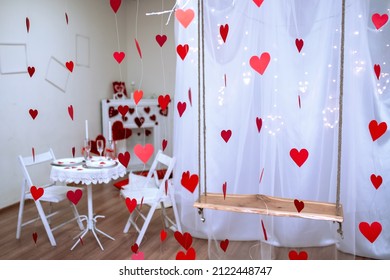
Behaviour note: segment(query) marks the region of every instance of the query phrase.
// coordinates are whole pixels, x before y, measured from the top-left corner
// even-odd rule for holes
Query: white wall
[[[72,147],[76,147],[76,155],[80,155],[80,151],[85,132],[85,120],[89,119],[89,136],[93,137],[101,133],[101,99],[112,98],[112,81],[119,80],[121,72],[129,88],[131,81],[135,81],[138,87],[140,79],[140,61],[136,59],[134,40],[136,1],[122,0],[122,5],[117,14],[118,27],[121,49],[126,52],[126,58],[119,67],[112,55],[118,46],[115,17],[108,0],[0,0],[0,44],[23,43],[27,45],[27,55],[28,63],[37,69],[32,79],[27,73],[17,74],[0,74],[0,98],[2,106],[0,112],[0,145],[1,149],[0,164],[0,209],[19,201],[21,174],[17,159],[17,154],[30,155],[33,147],[37,153],[52,147],[58,157],[70,157]],[[144,71],[142,87],[147,97],[153,93],[160,94],[163,82],[159,69],[161,57],[158,45],[152,42],[156,34],[153,26],[158,22],[157,33],[160,29],[160,17],[151,18],[139,15],[138,40],[144,53],[143,67]],[[66,91],[62,92],[45,80],[49,59],[53,56],[63,63],[70,60],[76,61],[75,42],[76,33],[90,38],[90,67],[75,66],[69,78]],[[171,57],[165,61],[167,86],[167,93],[173,95],[175,55],[173,36],[173,22],[167,28],[168,42],[165,54]],[[155,11],[161,9],[161,1],[157,0],[139,1],[139,14],[149,9]],[[34,121],[28,113],[30,108],[39,110],[39,114]],[[73,104],[74,112],[74,121],[70,119],[67,108]],[[30,33],[26,31],[26,16],[30,21]],[[65,12],[68,14],[70,24],[66,25]],[[171,8],[174,1],[169,0],[166,6]]]

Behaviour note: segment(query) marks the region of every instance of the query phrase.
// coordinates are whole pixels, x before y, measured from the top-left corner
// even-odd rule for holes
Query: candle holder
[[[84,145],[83,149],[84,149],[83,153],[84,155],[84,159],[85,161],[89,159],[90,155],[91,145],[91,140],[87,138],[85,139],[84,140]]]
[[[115,158],[115,148],[114,141],[111,140],[107,141],[107,142],[105,155],[108,160],[114,160]]]

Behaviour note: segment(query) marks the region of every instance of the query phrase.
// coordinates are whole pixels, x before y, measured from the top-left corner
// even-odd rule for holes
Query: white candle
[[[85,120],[85,131],[86,139],[90,138],[88,136],[88,120]]]
[[[109,139],[107,140],[112,141],[112,132],[111,121],[109,121],[108,124],[108,131],[109,129],[108,137]]]

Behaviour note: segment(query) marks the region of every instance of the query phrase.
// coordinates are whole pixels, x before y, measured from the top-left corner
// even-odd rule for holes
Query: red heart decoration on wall
[[[32,67],[28,66],[27,71],[28,69],[29,76],[32,77],[34,75],[35,71],[35,67],[31,66]]]
[[[144,110],[146,114],[149,114],[150,112],[150,107],[144,107]]]
[[[130,160],[130,154],[127,150],[125,153],[119,153],[118,156],[118,160],[123,166],[127,168]]]
[[[300,201],[296,199],[294,199],[294,204],[298,212],[298,213],[302,211],[304,207],[304,202],[302,201]]]
[[[129,197],[126,197],[125,202],[129,212],[132,213],[136,207],[137,205],[137,201],[134,197],[134,199],[130,199]]]
[[[375,64],[374,67],[374,71],[377,78],[379,81],[381,70],[381,66],[379,64]]]
[[[180,117],[182,117],[183,114],[186,109],[186,102],[178,102],[177,107],[178,112]]]
[[[232,134],[232,131],[230,130],[222,130],[220,134],[221,134],[221,136],[226,143],[228,142]]]
[[[178,231],[176,231],[175,230],[174,235],[175,238],[182,247],[187,250],[191,247],[192,243],[192,237],[190,233],[186,232],[182,233]]]
[[[164,95],[160,95],[158,98],[158,102],[161,108],[161,110],[165,110],[169,104],[171,100],[170,97],[170,95],[166,94],[168,95],[162,96]]]
[[[136,90],[135,92],[134,90],[133,97],[134,101],[136,105],[137,105],[142,98],[143,96],[143,91],[141,90]]]
[[[188,44],[183,45],[179,44],[176,49],[178,54],[181,58],[183,60],[184,60],[189,50],[189,48]]]
[[[118,9],[119,9],[121,4],[121,0],[110,0],[110,5],[112,9],[115,12],[113,13],[117,13]]]
[[[97,136],[95,140],[91,140],[91,146],[90,153],[93,154],[99,155],[99,153],[97,149],[97,140],[103,140],[103,151],[105,150],[106,142],[106,140],[104,136],[100,134],[100,135]]]
[[[306,260],[308,259],[308,255],[306,251],[302,251],[298,253],[294,250],[291,250],[288,255],[290,260]]]
[[[262,75],[263,75],[270,61],[270,54],[266,52],[263,53],[259,56],[261,57],[253,56],[250,59],[250,66],[257,72]]]
[[[221,37],[225,43],[226,41],[226,40],[229,30],[229,25],[227,24],[223,25],[221,25],[220,28],[220,33]]]
[[[264,0],[253,0],[254,3],[259,7],[260,7]]]
[[[30,192],[32,196],[35,201],[39,199],[44,193],[44,189],[42,188],[38,188],[35,186],[31,186],[30,191]]]
[[[168,142],[166,139],[163,139],[162,142],[162,151],[164,151],[166,149]]]
[[[112,126],[112,137],[114,141],[119,140],[123,140],[129,138],[132,134],[132,133],[131,129],[127,128],[124,128],[123,123],[120,121],[115,121]]]
[[[71,105],[69,106],[68,107],[68,113],[71,119],[73,120],[73,115],[74,117],[73,113],[74,114],[73,110],[73,106]]]
[[[259,134],[262,126],[262,119],[257,117],[256,118],[256,124]]]
[[[73,72],[74,66],[74,65],[73,61],[67,61],[69,62],[65,62],[67,63],[65,64],[67,69],[71,72]]]
[[[386,14],[381,15],[378,13],[376,13],[372,15],[372,21],[375,26],[377,30],[379,29],[387,23],[388,19],[388,15]]]
[[[298,50],[298,52],[301,52],[301,50],[304,44],[304,41],[302,39],[298,39],[298,37],[295,41],[296,46]]]
[[[361,222],[359,225],[359,229],[362,234],[372,243],[375,241],[380,234],[382,230],[382,227],[380,223],[379,222],[375,222],[371,223],[371,225],[366,222]]]
[[[82,196],[82,190],[78,189],[74,191],[71,191],[71,190],[67,192],[67,196],[68,200],[72,202],[75,205],[77,205]]]
[[[167,39],[167,36],[165,35],[156,35],[156,37],[155,38],[160,47],[164,47],[163,46],[165,43]]]
[[[127,114],[129,110],[129,106],[125,105],[126,106],[119,105],[118,107],[118,111],[123,117]]]
[[[134,147],[134,153],[145,165],[153,154],[154,150],[154,149],[153,145],[148,143],[143,146],[140,144],[136,144]]]
[[[372,183],[376,190],[377,189],[381,186],[381,185],[383,181],[382,177],[379,174],[378,176],[374,174],[373,173],[370,177],[370,179]]]
[[[229,244],[229,240],[227,239],[226,239],[220,242],[220,247],[225,253]]]
[[[119,65],[122,62],[125,57],[125,53],[123,52],[115,52],[114,51],[113,56],[118,63]]]
[[[381,122],[379,125],[378,122],[376,120],[372,120],[369,124],[369,130],[373,141],[375,141],[379,138],[386,132],[387,128],[387,123],[385,122]]]
[[[194,11],[191,9],[184,10],[180,9],[176,9],[175,14],[176,17],[178,21],[182,24],[184,28],[187,28],[189,24],[190,24],[193,19],[195,15]]]
[[[29,33],[30,27],[30,22],[28,17],[26,17],[26,25],[27,33]]]
[[[295,148],[294,148],[290,150],[290,155],[294,162],[300,167],[304,164],[307,159],[309,155],[308,151],[306,149],[302,149],[299,151]]]
[[[195,260],[196,256],[196,252],[195,251],[192,247],[188,249],[186,253],[181,251],[178,252],[176,256],[176,260]]]
[[[163,228],[160,232],[160,239],[162,243],[167,237],[167,233]]]
[[[140,128],[143,124],[145,122],[145,118],[143,117],[138,118],[140,117],[136,117],[134,120],[138,127]]]
[[[192,193],[193,193],[198,184],[199,180],[199,179],[198,175],[194,174],[190,175],[190,172],[188,171],[182,173],[181,183],[183,187],[184,187]]]
[[[33,239],[35,244],[37,243],[38,234],[35,232],[32,234]]]
[[[37,117],[38,113],[38,110],[34,109],[30,109],[29,112],[30,115],[33,120]]]
[[[109,109],[109,118],[111,118],[117,115],[118,115],[119,112],[112,106],[110,106]]]
[[[154,114],[150,116],[150,120],[155,121],[156,121],[156,114],[155,116]]]

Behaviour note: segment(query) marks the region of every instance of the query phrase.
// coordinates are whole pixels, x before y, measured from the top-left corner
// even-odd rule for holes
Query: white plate
[[[101,159],[97,158],[97,159],[88,160],[85,165],[88,167],[95,168],[103,168],[112,167],[116,165],[118,163],[114,160]]]
[[[51,164],[57,166],[69,166],[78,165],[82,163],[83,161],[83,157],[78,157],[76,158],[68,158],[58,159],[54,160]]]

